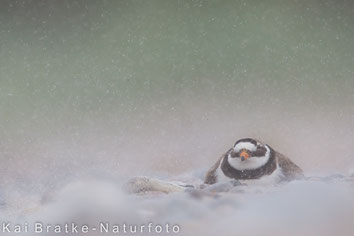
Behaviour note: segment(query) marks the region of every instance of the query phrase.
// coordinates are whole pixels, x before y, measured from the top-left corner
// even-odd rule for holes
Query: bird
[[[207,172],[204,180],[204,184],[213,184],[228,181],[238,181],[246,184],[255,183],[266,184],[264,183],[275,184],[285,181],[289,181],[304,178],[303,170],[293,162],[289,158],[275,150],[268,145],[256,139],[250,138],[241,138],[226,153],[222,155],[214,165]]]

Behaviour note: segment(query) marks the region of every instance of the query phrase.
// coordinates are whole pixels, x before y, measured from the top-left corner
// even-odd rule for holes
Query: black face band
[[[264,157],[267,151],[267,149],[263,146],[258,146],[256,151],[250,152],[250,155],[253,157]]]

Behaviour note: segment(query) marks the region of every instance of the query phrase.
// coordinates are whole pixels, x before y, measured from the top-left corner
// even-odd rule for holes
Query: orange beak
[[[242,152],[241,150],[240,156],[242,161],[246,160],[250,157],[247,151],[243,150]]]

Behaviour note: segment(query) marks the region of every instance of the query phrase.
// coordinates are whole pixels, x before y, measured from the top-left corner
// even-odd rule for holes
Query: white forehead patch
[[[245,149],[251,151],[256,151],[257,149],[256,145],[252,144],[254,143],[246,142],[241,142],[237,144],[234,147],[234,151],[238,152],[243,149]]]

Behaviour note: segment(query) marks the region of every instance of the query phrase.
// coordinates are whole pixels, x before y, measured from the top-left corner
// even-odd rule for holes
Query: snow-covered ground
[[[115,226],[119,226],[120,234],[123,234],[123,224],[127,225],[126,232],[130,231],[130,226],[138,226],[136,234],[140,234],[141,226],[145,225],[142,235],[154,235],[156,225],[160,225],[164,228],[160,234],[173,235],[354,235],[354,177],[335,175],[333,176],[296,181],[272,187],[238,186],[231,188],[223,188],[207,190],[192,190],[167,194],[156,194],[152,193],[135,195],[125,193],[122,189],[122,184],[115,181],[101,178],[87,178],[69,183],[55,190],[43,190],[44,194],[29,193],[25,196],[15,191],[4,194],[6,203],[1,212],[2,221],[11,223],[10,232],[5,235],[14,234],[15,224],[20,224],[23,235],[39,235],[32,232],[35,222],[41,222],[43,226],[60,224],[63,228],[65,223],[75,223],[79,228],[86,223],[90,228],[88,235],[114,235],[113,231]],[[197,185],[201,182],[202,173],[188,173],[182,176],[176,176],[176,180],[191,181]],[[109,224],[109,233],[103,232],[101,222],[105,228]],[[50,228],[51,233],[44,235],[59,235],[54,233],[54,228]],[[29,228],[28,232],[24,232],[26,222]],[[169,224],[169,234],[166,230],[166,224]],[[151,233],[147,232],[151,223]],[[72,233],[70,224],[68,230]]]

